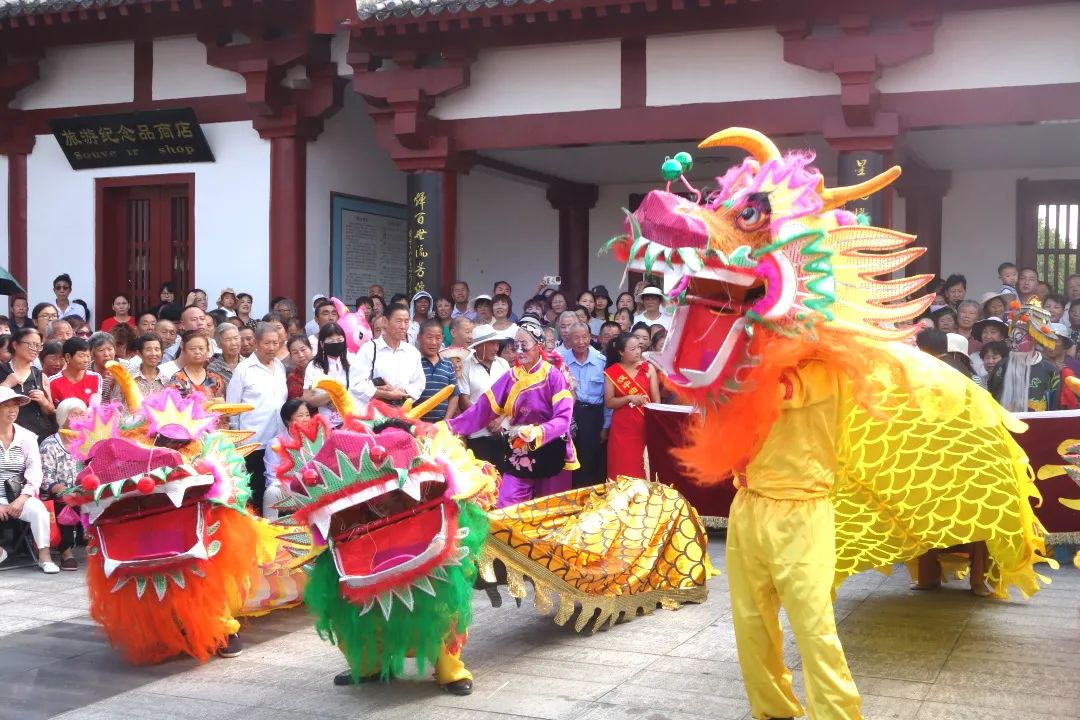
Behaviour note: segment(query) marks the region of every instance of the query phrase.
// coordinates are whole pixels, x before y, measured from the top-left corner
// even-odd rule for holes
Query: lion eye
[[[739,214],[736,220],[736,224],[739,229],[746,232],[750,232],[758,230],[768,221],[768,215],[755,205],[747,205]]]

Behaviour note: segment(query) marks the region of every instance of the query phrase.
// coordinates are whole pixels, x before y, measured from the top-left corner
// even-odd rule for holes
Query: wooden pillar
[[[841,150],[838,155],[838,169],[836,186],[850,186],[864,182],[878,175],[890,166],[891,153],[874,150]],[[844,207],[858,216],[868,216],[871,224],[881,227],[891,227],[891,189],[886,189],[848,202]]]
[[[270,270],[270,295],[290,298],[300,307],[306,307],[306,160],[307,140],[303,137],[293,134],[271,137],[270,159],[271,171],[269,248]]]
[[[7,269],[18,282],[25,288],[27,287],[27,266],[28,244],[27,224],[28,220],[27,191],[27,153],[15,153],[8,155],[8,198],[8,250]]]
[[[558,265],[562,281],[561,288],[575,296],[589,287],[589,215],[598,198],[598,186],[573,183],[559,183],[549,187],[547,193],[548,202],[559,212]]]
[[[422,291],[428,292],[435,298],[447,293],[451,284],[456,280],[456,249],[457,173],[451,170],[413,171],[407,177],[408,233],[408,266],[407,291],[410,295]]]
[[[916,245],[926,248],[926,252],[905,269],[908,275],[927,273],[940,277],[941,269],[943,201],[951,184],[951,172],[928,168],[916,159],[912,158],[904,162],[904,172],[897,184],[897,193],[905,199],[905,231],[917,236]]]

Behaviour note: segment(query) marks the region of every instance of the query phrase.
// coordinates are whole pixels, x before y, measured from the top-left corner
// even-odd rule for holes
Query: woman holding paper
[[[642,360],[642,344],[638,339],[627,333],[622,333],[609,344],[607,352],[607,366],[605,372],[605,406],[613,411],[608,437],[607,478],[612,479],[622,476],[645,479],[645,404],[660,401],[659,382],[655,369],[648,363]]]

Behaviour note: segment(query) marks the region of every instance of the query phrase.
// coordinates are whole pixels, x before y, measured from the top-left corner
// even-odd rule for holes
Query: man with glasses
[[[76,317],[86,322],[86,317],[85,311],[81,305],[70,302],[70,296],[72,289],[72,281],[70,275],[63,273],[54,279],[53,286],[56,299],[55,305],[59,311],[59,318],[72,317]]]

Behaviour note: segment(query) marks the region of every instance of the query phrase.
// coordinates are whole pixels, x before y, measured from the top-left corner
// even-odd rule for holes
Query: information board
[[[332,193],[331,250],[331,293],[351,307],[358,296],[367,296],[370,285],[379,284],[383,286],[386,298],[406,290],[408,261],[407,214],[405,205],[336,193]]]

